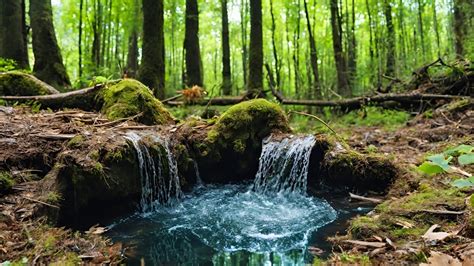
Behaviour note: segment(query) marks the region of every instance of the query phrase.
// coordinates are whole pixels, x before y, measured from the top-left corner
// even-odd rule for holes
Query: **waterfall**
[[[141,142],[142,137],[133,132],[128,132],[125,137],[125,138],[131,142],[135,150],[136,150],[142,189],[140,204],[141,211],[147,213],[156,209],[161,203],[168,203],[174,199],[181,198],[182,194],[178,173],[177,163],[171,152],[169,140],[156,137],[153,139],[162,145],[166,155],[166,158],[162,158],[162,154],[158,153],[157,159],[153,157],[148,147]],[[165,176],[167,172],[168,182],[167,184]]]
[[[314,136],[310,135],[306,136],[290,136],[280,140],[273,140],[272,136],[267,137],[263,142],[262,152],[259,161],[259,168],[254,183],[254,190],[258,192],[296,192],[304,194],[306,193],[309,163],[311,152],[316,140]]]

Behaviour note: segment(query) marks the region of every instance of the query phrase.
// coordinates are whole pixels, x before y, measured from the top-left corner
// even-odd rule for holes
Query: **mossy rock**
[[[354,151],[345,149],[340,145],[334,147],[324,155],[324,159],[322,163],[321,170],[322,182],[326,185],[336,188],[343,189],[348,189],[361,192],[371,191],[382,192],[386,192],[397,177],[398,171],[397,167],[388,159],[377,155],[364,155]]]
[[[51,86],[41,81],[35,77],[29,74],[19,71],[9,71],[11,72],[0,73],[0,95],[9,96],[24,96],[41,95],[56,94],[60,92]]]
[[[98,96],[99,101],[103,102],[101,112],[106,115],[108,119],[113,120],[132,117],[133,116],[141,114],[136,120],[141,123],[149,125],[161,125],[173,123],[174,119],[171,114],[163,105],[159,100],[154,97],[151,90],[138,81],[131,79],[125,79],[118,82],[118,83],[103,89]]]
[[[272,103],[264,99],[256,99],[240,103],[231,107],[221,116],[220,116],[212,130],[208,134],[207,141],[213,143],[218,142],[224,146],[232,145],[235,151],[242,153],[246,148],[248,141],[261,143],[261,140],[272,132],[276,131],[283,132],[290,132],[287,118],[284,112],[278,104]]]
[[[8,193],[13,187],[15,185],[15,181],[10,173],[5,171],[0,171],[0,195],[2,195]]]
[[[204,134],[200,134],[199,137],[192,139],[192,146],[200,168],[204,181],[222,183],[246,180],[253,178],[258,168],[258,159],[261,152],[262,144],[263,139],[273,133],[290,132],[287,118],[284,112],[279,105],[263,99],[256,99],[240,103],[231,107],[218,118],[215,122],[213,120],[208,132]]]

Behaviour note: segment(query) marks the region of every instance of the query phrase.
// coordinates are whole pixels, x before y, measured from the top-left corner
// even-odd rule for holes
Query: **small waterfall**
[[[307,186],[307,178],[311,151],[316,141],[314,136],[310,135],[308,136],[296,136],[286,137],[281,140],[273,140],[271,136],[267,137],[263,142],[262,152],[259,161],[259,168],[254,183],[254,190],[258,192],[296,192],[305,194]]]
[[[159,152],[157,158],[153,158],[153,157],[146,145],[141,142],[141,136],[133,132],[130,132],[124,137],[131,142],[136,151],[142,186],[142,191],[140,205],[142,212],[147,213],[156,209],[161,203],[169,203],[171,200],[180,198],[182,194],[178,173],[177,163],[172,154],[170,149],[170,145],[168,140],[160,138],[154,138],[155,141],[159,142],[164,149],[166,154],[167,169],[165,169],[164,159]],[[168,184],[167,184],[164,176],[168,171]]]

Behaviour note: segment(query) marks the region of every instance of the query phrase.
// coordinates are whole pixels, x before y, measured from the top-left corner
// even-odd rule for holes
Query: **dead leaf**
[[[427,230],[427,232],[421,237],[426,241],[432,241],[436,242],[438,241],[442,241],[447,238],[451,236],[457,235],[458,232],[446,233],[448,232],[434,232],[435,229],[439,227],[440,226],[436,224],[432,226]]]
[[[456,258],[453,258],[452,256],[442,253],[433,251],[428,259],[427,263],[421,263],[420,266],[462,266],[461,262]]]

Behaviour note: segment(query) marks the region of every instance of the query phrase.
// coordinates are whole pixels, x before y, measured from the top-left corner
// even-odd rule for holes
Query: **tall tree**
[[[474,5],[471,0],[453,0],[453,8],[454,12],[453,16],[454,32],[455,52],[457,57],[460,58],[464,57],[466,52],[466,39],[468,31],[468,20],[472,20],[472,16]]]
[[[251,23],[250,38],[249,68],[249,76],[247,86],[248,96],[252,98],[262,96],[263,94],[263,44],[262,21],[262,4],[261,0],[250,0],[250,19]]]
[[[352,0],[351,11],[351,18],[350,23],[347,20],[347,24],[350,24],[350,27],[349,31],[347,37],[348,35],[349,40],[348,41],[348,69],[350,77],[349,84],[350,82],[350,87],[352,88],[355,82],[357,67],[357,47],[355,29],[355,0]]]
[[[272,32],[272,46],[274,61],[274,66],[276,74],[276,81],[275,85],[280,88],[281,82],[281,77],[280,72],[281,64],[278,56],[276,44],[276,36],[275,38],[276,32],[276,27],[274,11],[273,6],[273,0],[270,0],[270,12],[272,24],[271,30]]]
[[[84,0],[80,0],[79,5],[79,17],[78,36],[78,72],[79,80],[82,76],[83,71],[82,64],[82,45],[83,25],[83,14],[84,4]]]
[[[307,25],[309,39],[310,47],[310,61],[314,82],[313,91],[315,96],[319,97],[322,95],[321,92],[320,84],[319,79],[318,62],[317,51],[315,40],[313,35],[312,28],[311,24],[306,0],[304,0],[304,7]]]
[[[164,11],[163,0],[142,0],[143,20],[143,30],[142,53],[142,60],[139,72],[139,80],[151,89],[156,97],[160,99],[164,98],[165,94],[165,61],[164,57],[165,53],[164,36],[164,30],[163,26],[164,22]]]
[[[48,83],[56,88],[60,88],[69,87],[71,84],[63,62],[60,49],[57,43],[53,22],[51,0],[35,0],[30,2],[30,8],[29,13],[31,21],[33,50],[35,59],[33,71],[38,78]]]
[[[223,78],[223,87],[222,85],[224,95],[230,95],[232,87],[232,79],[230,61],[230,55],[229,32],[229,26],[228,17],[227,4],[227,0],[221,0],[222,28],[222,46],[223,54],[222,58],[223,68],[222,72]]]
[[[139,59],[138,37],[138,26],[136,20],[134,20],[129,38],[127,58],[126,71],[125,71],[128,77],[132,77],[132,78],[136,77],[136,76],[139,66],[138,57]],[[139,16],[139,9],[140,3],[139,5],[138,0],[134,0],[134,9],[135,17]]]
[[[201,57],[200,53],[199,36],[199,15],[198,4],[197,0],[186,0],[186,7],[185,30],[185,37],[184,44],[186,63],[186,78],[185,83],[189,88],[195,85],[199,86],[203,86],[203,77]]]
[[[342,41],[342,26],[340,12],[339,14],[338,0],[330,0],[331,23],[333,44],[334,55],[336,67],[338,91],[341,95],[346,96],[351,96],[352,94],[351,90],[349,86],[349,82],[347,70],[347,65],[345,57],[343,50]]]
[[[247,47],[248,39],[247,33],[248,15],[248,1],[246,0],[241,0],[240,6],[241,28],[241,32],[242,54],[242,60],[243,78],[244,84],[247,84],[248,72],[248,51]]]
[[[384,13],[386,22],[387,32],[387,39],[386,43],[387,47],[387,56],[386,71],[386,75],[391,76],[395,75],[395,32],[393,23],[392,18],[392,14],[391,1],[389,0],[384,0]]]
[[[14,0],[2,0],[0,4],[0,57],[14,60],[20,68],[29,69],[28,55],[26,47],[25,33],[26,29],[24,22],[24,1]]]
[[[102,33],[102,12],[103,8],[100,0],[93,0],[93,12],[92,29],[93,33],[92,52],[91,54],[92,58],[93,67],[95,74],[98,74],[98,70],[100,66],[101,60],[101,47],[102,41],[101,43]]]

